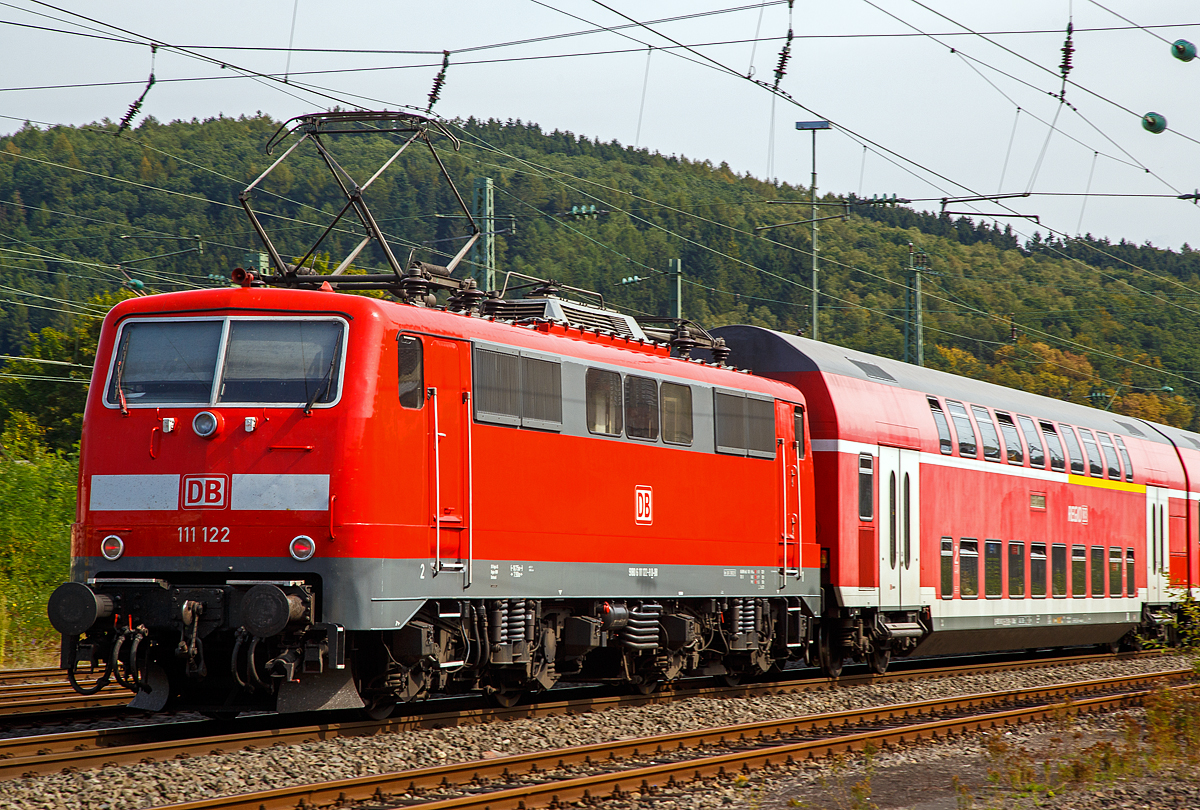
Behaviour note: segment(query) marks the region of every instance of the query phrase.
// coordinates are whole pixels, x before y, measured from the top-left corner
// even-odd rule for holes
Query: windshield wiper
[[[121,355],[117,362],[115,377],[115,384],[117,396],[119,402],[122,415],[128,415],[127,401],[123,389],[123,374],[130,341],[127,336]]]
[[[323,394],[327,392],[331,384],[333,373],[338,359],[341,339],[341,334],[339,334],[336,341],[332,358],[328,369],[321,382],[321,385],[316,388],[306,404],[304,410],[305,415],[310,415],[314,404]]]

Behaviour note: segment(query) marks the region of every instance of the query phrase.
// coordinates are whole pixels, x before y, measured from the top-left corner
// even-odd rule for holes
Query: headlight
[[[289,552],[292,557],[298,561],[306,561],[313,557],[315,553],[315,543],[312,538],[304,535],[299,535],[293,539],[289,545]]]
[[[208,411],[203,411],[196,414],[193,420],[192,424],[194,432],[202,438],[210,438],[218,433],[224,421],[219,414]]]
[[[119,536],[113,535],[109,535],[102,540],[101,547],[101,552],[105,559],[112,561],[119,559],[123,555],[124,549],[124,545],[123,541]]]

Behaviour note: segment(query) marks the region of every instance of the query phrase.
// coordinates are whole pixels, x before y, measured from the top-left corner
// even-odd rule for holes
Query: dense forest
[[[262,249],[239,203],[238,194],[276,158],[263,150],[281,122],[256,116],[161,123],[151,118],[124,134],[110,121],[78,128],[25,126],[0,140],[0,354],[6,358],[0,372],[1,480],[35,476],[25,485],[59,507],[42,511],[61,539],[68,516],[75,447],[100,317],[122,296],[225,284],[234,266],[260,266]],[[1200,367],[1200,323],[1192,311],[1200,292],[1200,253],[1096,238],[1020,240],[1010,229],[851,198],[846,219],[821,222],[821,339],[896,358],[903,357],[906,278],[911,246],[929,257],[923,280],[927,365],[1120,412],[1195,428],[1200,389],[1191,370]],[[669,260],[683,260],[683,315],[709,327],[741,321],[802,334],[810,320],[810,229],[802,224],[755,232],[756,226],[808,219],[807,205],[767,205],[768,201],[807,202],[807,189],[736,174],[727,167],[601,142],[519,121],[450,121],[454,139],[434,135],[439,155],[465,197],[477,177],[492,177],[496,188],[497,267],[602,292],[609,305],[637,314],[667,315]],[[369,188],[365,197],[398,256],[442,263],[460,247],[467,230],[457,202],[428,151],[414,145]],[[267,177],[251,200],[285,257],[303,257],[345,201],[317,152],[300,148]],[[361,183],[396,150],[396,136],[380,134],[331,139],[338,161]],[[11,560],[33,558],[16,548],[37,531],[9,516],[0,519],[0,593],[44,587]],[[319,246],[314,261],[340,260],[361,237],[361,227],[344,219]],[[383,254],[370,247],[354,261],[360,271],[385,267]],[[0,665],[3,660],[10,609],[0,602]]]

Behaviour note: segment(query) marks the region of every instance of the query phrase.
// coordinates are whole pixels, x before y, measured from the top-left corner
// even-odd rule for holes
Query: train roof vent
[[[578,327],[612,332],[620,336],[638,339],[646,339],[644,332],[633,317],[617,312],[554,299],[546,299],[546,317]]]
[[[505,300],[501,299],[491,299],[484,302],[484,308],[485,314],[501,319],[517,321],[529,319],[548,319],[546,299]]]
[[[882,368],[874,364],[847,358],[852,363],[865,373],[868,377],[876,380],[895,383],[897,380]]]
[[[1128,433],[1144,438],[1145,434],[1139,429],[1131,423],[1119,420],[1113,420],[1119,425],[1125,428]]]

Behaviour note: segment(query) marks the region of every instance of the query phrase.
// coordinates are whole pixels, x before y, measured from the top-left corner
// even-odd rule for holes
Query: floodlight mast
[[[817,206],[816,134],[818,130],[831,129],[830,121],[820,120],[819,121],[799,122],[795,124],[797,130],[812,131],[812,176],[811,187],[812,209],[811,253],[812,259],[811,290],[812,299],[811,304],[811,333],[810,337],[814,340],[819,340],[818,305],[819,286],[818,277],[818,229]]]
[[[432,143],[430,133],[446,137],[457,152],[462,143],[439,121],[415,113],[386,111],[323,112],[297,116],[284,123],[269,140],[266,149],[267,155],[295,133],[301,136],[239,195],[239,201],[266,249],[275,272],[257,281],[274,286],[315,287],[327,282],[340,289],[385,289],[406,300],[425,302],[431,288],[461,291],[468,285],[476,291],[471,296],[482,296],[472,281],[452,279],[451,274],[481,236],[481,230]],[[411,144],[422,141],[429,150],[467,220],[471,233],[466,242],[444,267],[414,260],[412,250],[406,266],[401,265],[366,202],[364,194]],[[346,201],[334,218],[300,260],[293,264],[284,260],[249,203],[255,188],[292,153],[306,141],[311,141],[333,176]],[[361,185],[337,160],[327,142],[332,135],[402,135],[400,147]],[[318,274],[305,265],[346,214],[352,210],[367,233],[330,274]],[[373,241],[379,244],[392,273],[344,275],[358,255]]]

